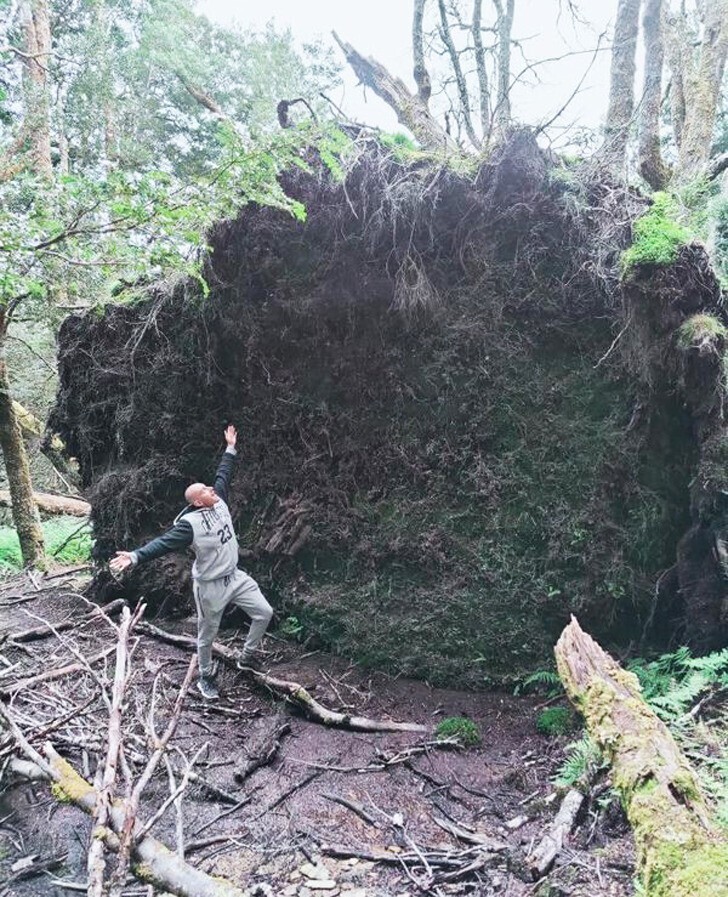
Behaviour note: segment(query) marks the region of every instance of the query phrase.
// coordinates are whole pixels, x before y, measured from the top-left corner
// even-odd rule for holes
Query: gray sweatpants
[[[198,630],[197,645],[200,675],[210,675],[212,671],[212,644],[218,632],[224,611],[231,603],[242,609],[252,618],[250,628],[243,650],[243,655],[248,655],[256,649],[261,641],[273,614],[272,609],[263,595],[254,579],[238,568],[230,575],[214,580],[194,582],[193,589],[198,617]]]

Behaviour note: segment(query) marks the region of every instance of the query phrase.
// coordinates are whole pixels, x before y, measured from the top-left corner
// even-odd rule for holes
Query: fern
[[[563,685],[558,675],[555,671],[545,670],[539,670],[527,676],[515,686],[514,695],[517,695],[533,687],[534,690],[548,690],[549,697],[554,697],[564,692]]]
[[[599,749],[586,732],[579,740],[568,745],[566,749],[566,757],[553,779],[554,784],[559,787],[567,788],[574,787],[584,787],[597,771],[605,766],[605,762]]]

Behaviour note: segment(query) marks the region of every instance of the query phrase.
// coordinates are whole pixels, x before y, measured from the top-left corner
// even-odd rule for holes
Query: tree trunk
[[[686,87],[687,98],[685,123],[679,153],[679,180],[686,181],[701,174],[707,166],[713,138],[717,109],[728,52],[728,0],[706,0],[704,10],[704,27],[699,59],[693,75]]]
[[[621,174],[625,165],[627,143],[634,106],[635,61],[639,22],[639,13],[641,0],[619,0],[618,5],[610,74],[610,91],[605,130],[604,142],[599,152],[600,159],[606,166],[617,174]]]
[[[441,37],[448,52],[456,83],[460,105],[460,112],[466,133],[472,145],[476,149],[480,148],[481,141],[474,130],[470,106],[470,100],[466,80],[460,63],[460,59],[452,38],[444,0],[438,0],[441,24],[440,31]]]
[[[643,700],[636,677],[623,669],[592,640],[573,618],[560,637],[555,650],[559,673],[571,700],[584,716],[589,733],[611,762],[614,784],[620,795],[634,832],[638,865],[645,897],[728,897],[728,845],[711,822],[698,779],[667,728]]]
[[[23,562],[26,567],[44,566],[44,539],[37,507],[34,501],[27,454],[20,427],[12,403],[5,356],[5,341],[7,330],[7,314],[3,309],[0,313],[0,440],[11,497],[13,522],[18,534]]]
[[[690,51],[688,30],[684,11],[678,14],[671,12],[667,15],[665,23],[665,40],[668,64],[670,71],[670,109],[674,140],[677,147],[681,147],[686,115],[685,86],[685,76],[692,65],[692,56]]]
[[[504,11],[502,0],[493,0],[497,13],[497,20],[496,24],[498,48],[497,79],[497,98],[494,113],[495,126],[501,139],[511,123],[510,84],[511,37],[515,6],[515,0],[506,0],[506,7]]]
[[[483,137],[483,143],[487,144],[489,142],[492,126],[490,103],[490,91],[488,75],[485,62],[485,52],[482,39],[482,0],[474,0],[472,28],[472,34],[474,45],[476,69],[478,79],[480,106],[481,129]]]
[[[424,59],[423,19],[426,0],[415,0],[414,6],[412,34],[414,67],[413,73],[418,92],[418,98],[427,106],[431,95],[431,80]]]
[[[47,0],[25,0],[20,9],[20,20],[24,38],[23,79],[24,114],[23,133],[31,169],[40,177],[51,181],[53,175],[51,155],[49,88],[48,83],[48,71],[51,49],[51,36]]]
[[[336,33],[331,32],[344,53],[347,60],[362,84],[369,87],[393,109],[400,123],[409,129],[424,149],[440,151],[457,149],[450,137],[431,114],[426,103],[423,99],[422,84],[419,93],[414,96],[400,79],[392,76],[385,67],[373,58],[365,58],[348,43],[341,40]]]
[[[643,18],[643,30],[645,50],[645,70],[639,129],[639,172],[653,190],[663,190],[669,178],[669,172],[662,159],[659,134],[660,114],[662,99],[662,74],[664,58],[663,23],[663,0],[647,0]]]

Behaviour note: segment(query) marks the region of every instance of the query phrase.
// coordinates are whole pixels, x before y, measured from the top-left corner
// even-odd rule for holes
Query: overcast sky
[[[330,45],[332,29],[363,54],[373,56],[412,87],[411,22],[413,0],[251,0],[198,0],[198,11],[223,24],[236,21],[245,28],[261,28],[272,19],[279,28],[289,28],[300,43],[320,38]],[[521,85],[514,91],[514,117],[528,124],[537,124],[548,120],[563,106],[588,68],[600,34],[606,31],[605,46],[609,46],[617,0],[580,0],[577,7],[588,24],[575,26],[565,11],[558,22],[559,0],[516,0],[516,16],[512,36],[520,41],[529,62],[574,51],[580,54],[538,68],[541,84]],[[569,126],[598,127],[606,111],[608,87],[609,55],[608,49],[598,55],[580,92],[559,120],[560,128],[551,132],[557,137]],[[392,111],[376,96],[357,85],[354,75],[347,68],[344,72],[344,85],[335,100],[353,118],[389,131],[401,130]],[[512,74],[517,74],[524,66],[524,56],[515,47],[512,62]]]

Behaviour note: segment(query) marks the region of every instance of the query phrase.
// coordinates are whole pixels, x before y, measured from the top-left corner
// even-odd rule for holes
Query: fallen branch
[[[573,789],[568,791],[562,802],[558,812],[551,825],[540,841],[525,859],[534,879],[540,878],[550,869],[563,846],[564,840],[572,830],[575,820],[584,800],[584,796],[580,791]]]
[[[75,620],[69,620],[53,624],[45,623],[40,626],[21,631],[10,636],[10,643],[26,642],[46,638],[57,632],[61,632],[70,629],[83,626],[91,622],[95,622],[104,615],[109,617],[118,614],[126,605],[125,599],[117,599],[104,606],[96,607],[93,611]]]
[[[254,680],[279,696],[294,704],[310,718],[326,726],[344,728],[357,731],[380,732],[405,732],[426,733],[431,731],[431,727],[415,724],[371,719],[332,711],[316,701],[304,687],[295,682],[279,679],[264,673],[251,670],[249,674]],[[167,643],[183,648],[196,649],[196,643],[193,638],[171,634],[147,622],[139,625],[138,630]],[[213,654],[232,666],[236,666],[237,652],[217,642],[212,645]]]
[[[88,887],[88,897],[103,897],[106,862],[104,852],[105,840],[97,834],[108,825],[110,806],[112,800],[120,753],[122,748],[122,731],[121,724],[124,696],[129,677],[129,639],[132,621],[129,609],[124,607],[117,640],[115,669],[109,715],[106,759],[94,810],[92,835],[87,855]]]
[[[283,736],[290,732],[290,723],[286,720],[282,721],[277,717],[272,720],[263,722],[263,730],[252,734],[248,739],[244,748],[248,755],[245,761],[234,770],[233,777],[237,783],[241,784],[258,769],[271,763],[277,755]]]
[[[352,811],[370,825],[377,827],[377,823],[373,816],[367,812],[361,804],[338,795],[327,793],[322,793],[322,797],[333,802],[338,803]]]
[[[570,698],[584,716],[589,733],[611,763],[614,783],[633,829],[637,850],[637,862],[645,897],[728,897],[728,841],[721,837],[710,818],[698,778],[665,725],[643,700],[637,678],[623,669],[586,634],[574,617],[564,630],[555,648],[558,670]]]
[[[52,669],[40,674],[16,681],[12,683],[0,685],[0,695],[10,695],[45,682],[78,672],[87,670],[88,666],[96,663],[115,651],[115,647],[111,646],[83,663],[80,662]]]

